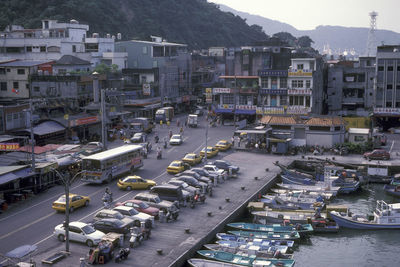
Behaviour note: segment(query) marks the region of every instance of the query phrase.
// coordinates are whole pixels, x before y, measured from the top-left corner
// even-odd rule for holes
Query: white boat
[[[295,223],[306,224],[312,220],[315,216],[315,213],[311,212],[295,211],[296,212],[290,211],[276,211],[266,210],[264,211],[253,211],[252,214],[254,217],[254,222],[259,224],[276,223],[281,223],[284,221],[290,221],[291,223]]]
[[[335,187],[328,184],[318,182],[316,185],[302,185],[288,184],[278,183],[277,185],[282,188],[286,189],[295,190],[303,190],[315,192],[327,192],[331,193],[335,196],[336,196],[340,188],[341,187]]]
[[[287,195],[288,196],[300,196],[298,195],[305,196],[313,197],[315,198],[319,196],[322,196],[324,199],[329,200],[333,197],[333,193],[328,192],[304,190],[296,190],[284,189],[280,189],[272,188],[271,191],[280,195],[283,194]]]
[[[400,203],[388,204],[382,200],[377,200],[377,205],[372,220],[368,220],[367,216],[362,216],[358,215],[350,216],[349,214],[343,215],[341,213],[334,211],[329,212],[331,216],[341,228],[342,227],[357,229],[400,229]]]

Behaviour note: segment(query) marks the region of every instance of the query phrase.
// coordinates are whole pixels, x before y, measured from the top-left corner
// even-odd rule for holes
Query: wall
[[[348,130],[350,128],[370,128],[371,124],[371,120],[370,117],[343,117],[343,118],[346,123],[346,130]]]
[[[334,140],[333,135],[331,132],[327,133],[328,132],[314,132],[310,133],[309,130],[306,134],[306,138],[307,146],[315,146],[317,145],[321,147],[332,147],[334,143],[333,140]]]

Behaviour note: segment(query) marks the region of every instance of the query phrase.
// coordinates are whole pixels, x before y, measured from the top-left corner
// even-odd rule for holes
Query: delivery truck
[[[164,107],[162,108],[161,108],[156,111],[155,118],[156,123],[158,123],[161,121],[163,121],[165,124],[167,121],[167,120],[171,122],[174,115],[174,111],[173,107]]]
[[[143,117],[137,117],[139,118],[134,118],[131,122],[129,127],[132,134],[136,133],[141,132],[151,133],[153,128],[153,124],[149,118]]]
[[[191,113],[188,117],[188,126],[191,127],[197,127],[198,123],[198,115],[192,114]]]

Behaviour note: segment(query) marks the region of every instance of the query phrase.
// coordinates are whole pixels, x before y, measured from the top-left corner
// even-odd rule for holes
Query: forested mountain
[[[202,0],[1,0],[0,17],[0,30],[11,24],[21,25],[27,28],[41,28],[41,19],[56,19],[60,22],[68,22],[72,18],[89,25],[91,33],[96,32],[102,35],[109,33],[116,35],[120,31],[124,40],[133,39],[147,40],[150,35],[161,36],[169,41],[188,44],[192,48],[206,48],[212,46],[234,46],[247,45],[257,41],[261,41],[268,38],[259,26],[254,25],[249,26],[245,20],[236,15],[220,11],[215,4]]]

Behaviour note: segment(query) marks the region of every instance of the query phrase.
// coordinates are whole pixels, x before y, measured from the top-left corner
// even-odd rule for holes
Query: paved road
[[[19,246],[26,244],[34,244],[38,245],[40,249],[50,248],[59,242],[52,235],[53,230],[56,225],[62,223],[65,217],[63,213],[57,213],[51,209],[51,203],[63,193],[63,186],[55,186],[46,192],[32,198],[22,203],[17,207],[11,209],[0,216],[0,254],[5,253]],[[165,172],[166,168],[172,160],[182,158],[186,152],[199,152],[205,144],[205,116],[200,117],[200,126],[197,128],[185,128],[184,133],[184,143],[180,146],[169,147],[163,150],[163,157],[160,161],[156,159],[155,145],[153,140],[154,132],[149,137],[153,144],[153,150],[144,161],[144,166],[135,173],[145,178],[153,179],[159,183],[169,180],[172,176]],[[95,212],[102,208],[101,198],[104,192],[105,185],[88,185],[78,182],[72,185],[70,192],[87,195],[91,196],[91,202],[89,206],[85,208],[78,209],[71,214],[70,221],[77,221],[90,222]],[[214,145],[219,139],[228,139],[232,136],[233,126],[209,127],[208,138],[208,145]],[[172,122],[169,129],[165,124],[164,127],[157,126],[155,132],[157,132],[161,139],[165,136],[167,136],[170,129],[175,133],[179,132],[176,122],[177,117],[182,122],[186,115],[178,115]],[[108,185],[113,193],[115,201],[124,200],[130,198],[132,194],[118,189],[115,182]],[[119,139],[108,147],[113,147],[123,144]]]

